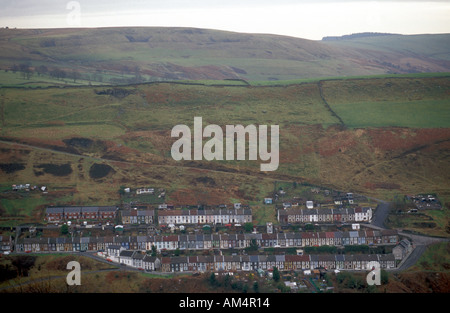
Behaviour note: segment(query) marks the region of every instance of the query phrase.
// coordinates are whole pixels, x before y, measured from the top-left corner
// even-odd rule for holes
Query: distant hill
[[[327,36],[322,38],[322,41],[344,40],[350,39],[354,39],[370,37],[385,36],[393,35],[397,35],[398,34],[386,33],[369,32],[365,32],[363,33],[358,33],[346,35],[338,36]]]
[[[435,34],[413,35],[387,34],[377,33],[364,33],[344,36],[337,40],[322,41],[336,48],[339,47],[347,49],[352,48],[361,51],[369,52],[379,59],[383,56],[387,56],[385,60],[404,67],[406,63],[410,63],[409,67],[410,72],[425,72],[428,66],[432,63],[439,67],[448,68],[448,61],[450,61],[450,34]],[[408,68],[401,68],[404,70],[408,70]]]
[[[359,34],[344,36],[340,39],[317,41],[278,35],[239,33],[206,29],[169,27],[125,27],[121,28],[29,29],[0,29],[0,80],[0,84],[14,80],[18,85],[39,81],[79,84],[95,83],[124,84],[152,81],[190,79],[197,80],[212,79],[216,80],[233,79],[258,80],[262,81],[341,76],[370,75],[392,73],[450,72],[450,34],[408,36],[388,34]]]

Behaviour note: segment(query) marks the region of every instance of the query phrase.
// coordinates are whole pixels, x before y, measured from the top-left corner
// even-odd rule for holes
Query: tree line
[[[18,64],[13,64],[10,69],[14,73],[20,72],[22,77],[29,80],[35,75],[42,76],[40,75],[45,75],[49,76],[58,80],[72,79],[75,84],[77,80],[81,79],[81,75],[78,71],[74,70],[66,70],[56,67],[50,68],[45,65],[41,65],[36,67],[31,66],[29,63],[22,63]],[[8,72],[8,69],[5,69],[5,72]]]

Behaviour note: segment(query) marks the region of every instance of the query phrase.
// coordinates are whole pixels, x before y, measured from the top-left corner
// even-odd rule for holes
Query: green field
[[[339,123],[337,119],[329,112],[319,94],[318,83],[322,82],[324,97],[330,107],[344,122],[347,127],[379,127],[390,126],[419,128],[448,127],[450,119],[449,92],[449,76],[441,76],[426,78],[409,76],[396,78],[327,80],[297,84],[287,84],[283,86],[247,87],[236,81],[237,87],[228,86],[204,85],[189,85],[164,83],[121,88],[130,93],[123,99],[95,93],[113,87],[47,89],[43,90],[3,89],[0,93],[4,106],[5,127],[1,131],[9,136],[8,129],[15,132],[19,128],[33,127],[45,133],[58,128],[58,123],[63,124],[64,130],[60,137],[67,136],[71,131],[85,135],[94,133],[104,138],[119,136],[127,128],[149,130],[165,129],[169,126],[185,123],[191,126],[194,116],[205,116],[205,123],[215,123],[222,126],[230,123],[257,124],[270,124],[276,121],[281,126],[320,124],[326,126]],[[106,128],[102,133],[95,125]]]
[[[416,100],[418,101],[398,102],[373,102],[351,103],[336,105],[333,109],[343,120],[346,126],[355,128],[374,127],[386,127],[390,126],[405,127],[427,128],[438,127],[449,127],[450,115],[450,104],[449,100]]]
[[[386,126],[421,128],[444,128],[449,126],[450,116],[450,110],[447,84],[450,77],[441,75],[433,77],[418,75],[406,75],[404,76],[379,78],[378,84],[375,79],[348,79],[344,81],[333,80],[323,81],[323,93],[332,110],[340,117],[346,126],[358,128],[371,127],[388,127]]]
[[[385,79],[392,78],[430,78],[445,77],[449,77],[449,72],[429,72],[427,73],[420,73],[398,74],[390,74],[368,75],[337,76],[333,77],[329,76],[310,78],[296,79],[289,80],[271,81],[250,81],[249,83],[253,86],[282,86],[299,84],[306,83],[310,83],[322,81],[340,81],[363,80]]]

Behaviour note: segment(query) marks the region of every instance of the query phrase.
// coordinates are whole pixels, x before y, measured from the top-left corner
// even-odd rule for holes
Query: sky
[[[125,1],[103,0],[0,0],[0,27],[37,28],[148,26],[189,27],[206,28],[249,33],[269,33],[318,40],[325,36],[338,36],[362,32],[373,32],[407,34],[450,33],[450,1],[396,0],[365,1],[343,0],[201,0],[186,1],[182,0],[129,0]]]

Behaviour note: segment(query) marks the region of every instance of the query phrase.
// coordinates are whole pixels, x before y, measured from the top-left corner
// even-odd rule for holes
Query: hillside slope
[[[78,72],[82,78],[88,81],[119,83],[184,79],[220,79],[279,80],[321,77],[367,75],[390,73],[429,72],[450,72],[450,63],[448,47],[449,35],[383,36],[361,40],[316,41],[284,36],[265,34],[251,34],[192,28],[171,28],[144,27],[140,28],[52,29],[0,29],[0,68],[11,70],[13,66],[23,63],[28,64],[37,73],[40,66],[45,65],[49,71],[54,68],[62,69],[69,73]],[[32,80],[38,80],[42,73],[33,75]]]
[[[413,73],[434,71],[439,72],[443,70],[447,71],[450,59],[450,36],[447,34],[410,35],[390,34],[365,34],[363,33],[340,37],[333,40],[324,38],[322,42],[324,42],[333,47],[339,47],[352,48],[363,53],[369,53],[367,57],[375,56],[376,62],[381,62],[382,66],[391,67],[391,72],[408,72]]]
[[[30,89],[2,88],[0,96],[2,106],[1,133],[1,183],[9,186],[13,183],[32,182],[70,190],[64,196],[65,202],[98,204],[119,202],[118,186],[159,186],[167,188],[170,201],[177,204],[196,203],[227,203],[233,199],[255,203],[272,192],[275,181],[295,182],[316,184],[339,190],[348,190],[387,199],[397,194],[428,192],[438,193],[444,202],[450,200],[449,174],[450,128],[449,108],[450,80],[448,76],[437,77],[426,77],[325,80],[317,82],[280,86],[210,86],[198,84],[164,83],[144,84],[117,88],[102,87]],[[280,166],[275,172],[260,172],[260,161],[173,161],[170,150],[175,138],[171,138],[170,131],[176,125],[185,124],[192,128],[194,116],[203,116],[203,125],[280,125]],[[92,175],[91,166],[99,163],[109,165],[108,171],[99,177]]]

